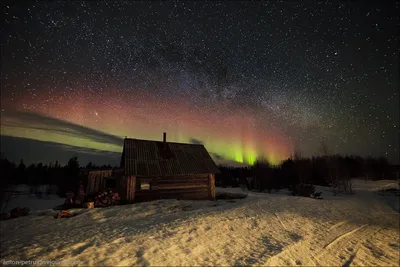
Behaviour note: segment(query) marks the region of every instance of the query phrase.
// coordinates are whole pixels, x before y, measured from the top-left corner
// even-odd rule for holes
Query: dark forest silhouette
[[[389,179],[396,179],[395,169],[384,157],[376,158],[370,157],[364,158],[357,156],[326,155],[309,158],[302,158],[298,153],[284,161],[279,165],[271,165],[265,158],[259,157],[253,166],[245,167],[237,167],[219,166],[221,173],[216,175],[216,186],[231,187],[243,186],[250,190],[270,192],[274,189],[288,188],[295,194],[304,185],[314,185],[331,186],[335,195],[341,192],[352,193],[352,178],[361,177],[372,180]],[[113,169],[117,168],[110,165],[99,166],[90,162],[85,166],[80,165],[77,157],[72,157],[64,167],[57,162],[47,164],[39,163],[26,166],[22,160],[17,164],[2,157],[1,162],[2,177],[1,182],[1,188],[5,188],[9,185],[26,184],[32,187],[43,184],[49,184],[58,186],[58,194],[63,198],[68,191],[76,191],[81,178],[79,174],[82,169],[88,170],[95,169]],[[1,190],[1,200],[4,196],[4,190]]]
[[[331,155],[318,156],[310,158],[303,158],[298,155],[294,156],[282,162],[278,165],[272,165],[264,158],[258,158],[253,166],[247,167],[237,168],[225,166],[220,166],[221,173],[216,175],[216,182],[217,186],[230,187],[245,186],[250,190],[265,191],[270,192],[274,189],[278,190],[286,188],[296,192],[296,187],[303,185],[312,185],[331,186],[335,195],[341,192],[352,193],[352,178],[362,178],[371,180],[392,179],[396,179],[395,167],[389,163],[387,159],[382,157],[376,158],[370,157]]]
[[[26,184],[31,186],[33,190],[35,186],[45,184],[58,186],[58,194],[63,197],[64,197],[67,191],[76,191],[81,178],[78,174],[83,168],[92,169],[115,169],[110,165],[101,165],[103,166],[96,165],[90,162],[85,166],[80,165],[77,157],[72,157],[65,166],[61,166],[57,161],[46,164],[40,163],[25,165],[23,160],[21,159],[19,163],[12,162],[3,157],[0,160],[0,166],[2,174],[1,187],[3,189],[10,185]],[[2,198],[3,200],[4,190],[1,190]]]

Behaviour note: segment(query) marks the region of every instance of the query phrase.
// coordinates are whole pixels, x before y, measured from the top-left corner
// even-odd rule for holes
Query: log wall
[[[157,199],[169,199],[204,200],[208,199],[212,199],[210,189],[210,176],[207,174],[200,174],[196,175],[187,175],[173,176],[155,177],[151,178],[147,177],[138,177],[138,183],[136,189],[136,197],[137,201],[147,201]],[[140,184],[141,180],[149,180],[151,185],[151,190],[140,190]]]
[[[174,176],[152,177],[140,177],[116,175],[108,171],[98,171],[90,173],[89,174],[87,182],[86,193],[88,195],[97,193],[105,189],[105,179],[110,178],[115,178],[117,182],[116,185],[116,190],[120,195],[122,203],[132,203],[136,201],[148,201],[158,199],[175,199],[198,200],[215,200],[215,174],[209,174],[184,175]],[[140,190],[140,183],[145,180],[150,182],[150,190]]]

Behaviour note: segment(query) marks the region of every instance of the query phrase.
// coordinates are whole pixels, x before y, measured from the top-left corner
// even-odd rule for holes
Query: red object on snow
[[[62,210],[64,211],[60,211],[54,218],[66,218],[75,216],[77,214],[73,214],[71,211],[67,210]]]

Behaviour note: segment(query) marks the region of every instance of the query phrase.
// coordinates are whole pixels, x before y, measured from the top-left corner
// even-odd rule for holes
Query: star
[[[318,145],[322,142],[340,154],[384,156],[394,162],[398,162],[398,136],[394,130],[399,128],[398,65],[394,63],[398,56],[396,3],[374,3],[365,7],[358,3],[342,3],[337,7],[307,3],[261,2],[168,2],[95,2],[30,3],[26,5],[9,5],[5,7],[1,104],[2,108],[2,132],[9,136],[29,138],[40,141],[56,142],[105,150],[120,151],[122,144],[108,143],[103,138],[80,134],[74,139],[60,129],[60,122],[74,123],[77,133],[86,128],[114,136],[158,140],[162,132],[167,131],[170,140],[177,142],[201,141],[209,152],[219,156],[214,160],[250,164],[249,159],[263,156],[271,161],[278,162],[293,154],[294,146],[310,157],[319,153]]]

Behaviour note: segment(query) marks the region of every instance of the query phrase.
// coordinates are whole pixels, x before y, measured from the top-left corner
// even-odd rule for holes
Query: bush
[[[292,195],[297,196],[309,197],[313,194],[315,193],[315,186],[311,184],[296,184],[298,185],[293,185],[289,187],[289,191],[290,191]]]
[[[95,207],[106,207],[110,206],[117,205],[120,203],[120,197],[118,193],[114,193],[111,191],[104,191],[99,193],[98,193],[96,197],[95,198]]]

